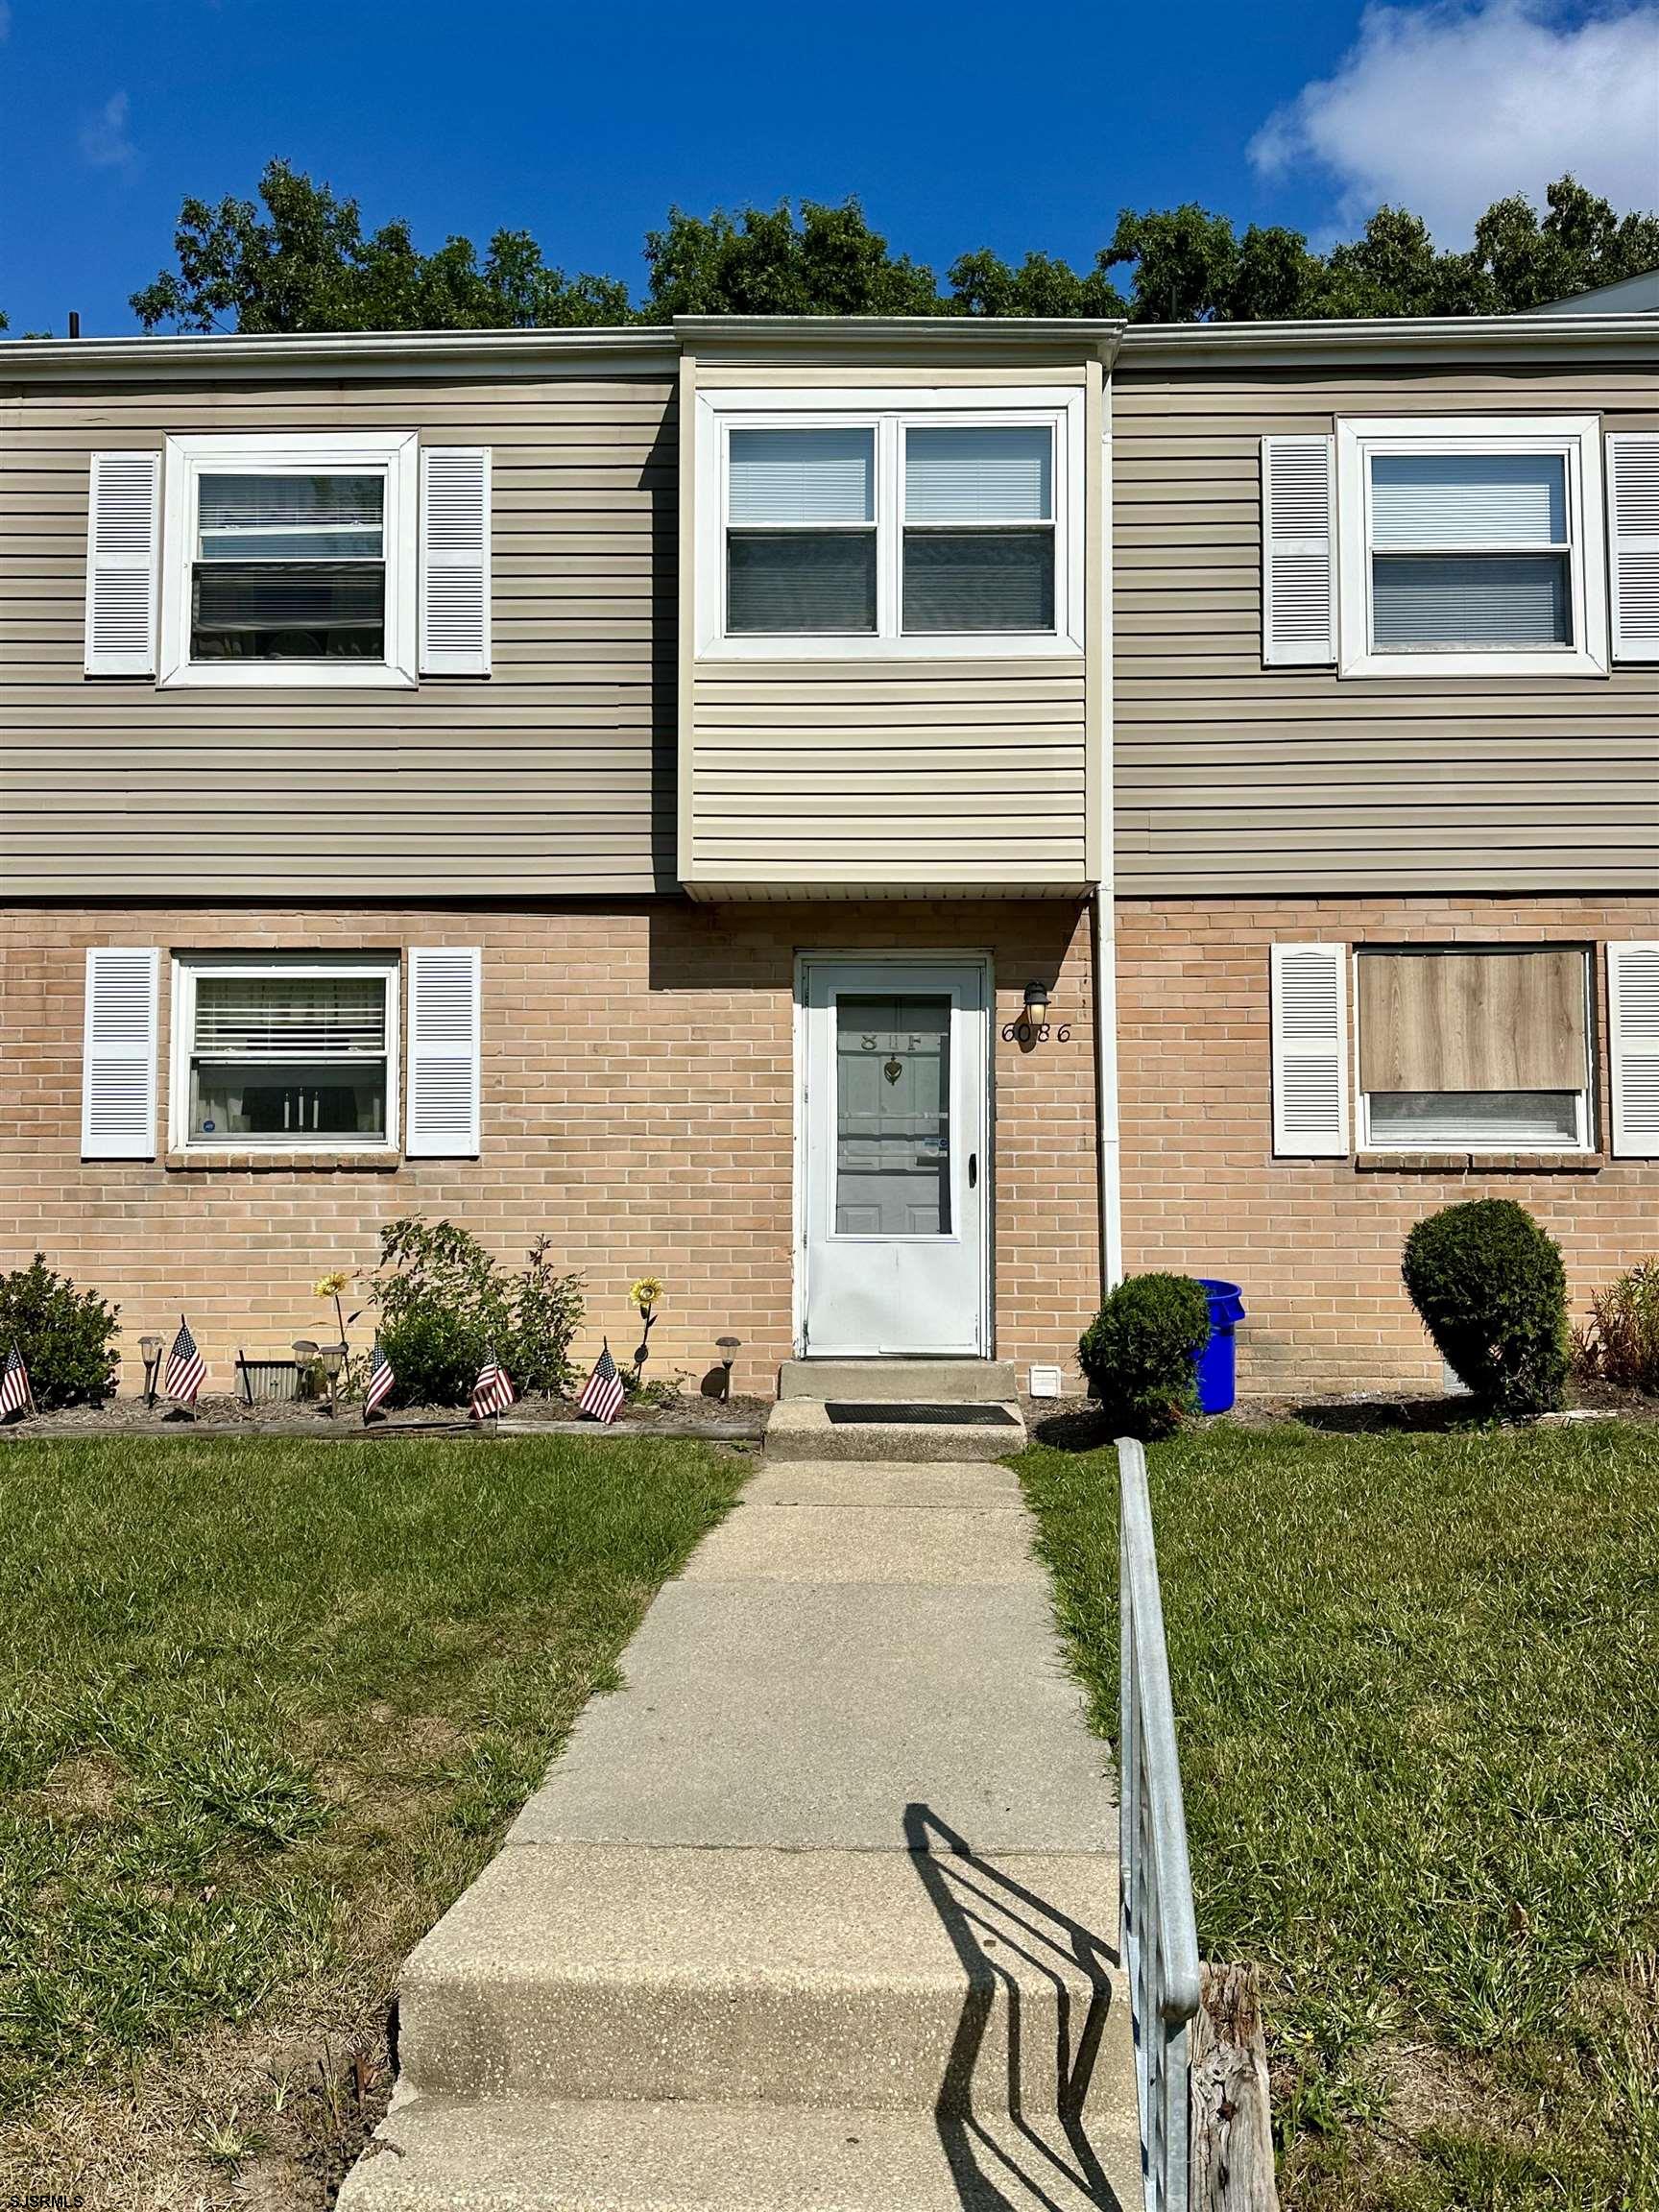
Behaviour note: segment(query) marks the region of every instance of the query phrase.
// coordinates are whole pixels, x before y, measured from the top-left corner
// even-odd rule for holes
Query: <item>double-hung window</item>
[[[397,962],[391,958],[304,959],[200,955],[176,964],[173,1127],[184,1149],[373,1150],[397,1142]]]
[[[182,684],[378,684],[413,682],[415,671],[415,535],[417,444],[412,435],[367,433],[342,436],[190,437],[170,440],[167,450],[166,543],[162,602],[162,681]]]
[[[1341,663],[1345,675],[1594,673],[1607,668],[1598,426],[1593,420],[1566,419],[1501,421],[1461,419],[1416,421],[1389,420],[1338,423]]]
[[[1361,950],[1357,955],[1358,1052],[1362,1148],[1426,1150],[1450,1147],[1490,1151],[1584,1151],[1592,1142],[1589,960],[1585,950],[1574,947],[1469,950]]]
[[[955,394],[914,396],[705,394],[700,420],[699,649],[705,653],[854,652],[926,656],[1080,649],[1082,602],[1080,394],[1000,394],[995,406]]]

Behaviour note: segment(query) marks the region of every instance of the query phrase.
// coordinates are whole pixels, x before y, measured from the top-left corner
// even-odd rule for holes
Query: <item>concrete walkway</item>
[[[1140,2169],[1126,2003],[1116,1971],[1116,1816],[1105,1747],[1091,1736],[1058,1653],[1046,1585],[1014,1476],[996,1463],[800,1462],[766,1463],[734,1512],[658,1598],[624,1659],[624,1692],[596,1699],[493,1863],[410,1959],[400,1997],[399,2086],[390,2117],[341,2196],[342,2212],[944,2212],[952,2207],[1139,2206]]]

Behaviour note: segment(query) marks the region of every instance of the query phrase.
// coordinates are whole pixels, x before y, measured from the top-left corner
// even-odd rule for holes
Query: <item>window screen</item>
[[[1572,644],[1572,596],[1566,458],[1560,453],[1375,453],[1370,460],[1372,639],[1374,651],[1420,652],[1469,647],[1532,647]]]
[[[733,429],[730,435],[727,493],[727,629],[733,634],[870,633],[877,627],[876,435],[871,427],[852,427]]]

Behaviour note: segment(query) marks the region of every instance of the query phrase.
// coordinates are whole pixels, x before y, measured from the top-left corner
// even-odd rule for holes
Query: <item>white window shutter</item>
[[[154,451],[96,452],[91,457],[84,669],[89,675],[138,676],[155,674],[158,578],[161,455]]]
[[[1613,659],[1627,662],[1659,662],[1659,433],[1619,433],[1606,438],[1609,486],[1608,509]]]
[[[481,951],[477,949],[412,949],[409,955],[409,1072],[405,1151],[412,1157],[476,1157],[480,1151]]]
[[[421,527],[420,549],[421,673],[428,674],[489,675],[491,668],[491,451],[486,448],[422,448],[421,455]]]
[[[1273,1105],[1273,1150],[1282,1157],[1345,1156],[1349,1149],[1346,996],[1347,950],[1339,945],[1274,945],[1270,951],[1271,1041]]]
[[[1616,1157],[1659,1159],[1659,942],[1608,943],[1607,949],[1612,1126],[1612,1151]]]
[[[1336,660],[1335,505],[1334,438],[1329,436],[1265,436],[1262,442],[1262,660],[1268,665],[1334,665]]]
[[[156,949],[99,948],[87,951],[84,1005],[82,1156],[90,1159],[151,1159],[155,1157],[159,955]]]

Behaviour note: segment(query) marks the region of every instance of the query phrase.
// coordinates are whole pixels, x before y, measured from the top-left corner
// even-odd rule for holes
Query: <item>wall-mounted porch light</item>
[[[1024,1021],[1033,1031],[1039,1030],[1046,1023],[1048,1016],[1048,987],[1037,982],[1031,982],[1026,985],[1023,996]]]

